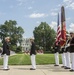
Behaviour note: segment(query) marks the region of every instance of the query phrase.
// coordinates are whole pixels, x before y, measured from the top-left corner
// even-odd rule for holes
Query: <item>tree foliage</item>
[[[54,39],[56,35],[55,31],[45,22],[41,22],[41,24],[37,27],[35,27],[34,32],[33,30],[35,40],[37,47],[39,44],[39,47],[44,47],[42,48],[46,51],[50,51],[51,49],[52,44],[53,46]]]
[[[23,28],[19,26],[17,26],[17,23],[14,19],[13,21],[11,20],[7,21],[5,21],[3,25],[2,23],[0,26],[0,38],[2,41],[5,37],[9,36],[11,39],[11,44],[13,45],[17,45],[18,41],[20,43],[22,36],[24,32]]]

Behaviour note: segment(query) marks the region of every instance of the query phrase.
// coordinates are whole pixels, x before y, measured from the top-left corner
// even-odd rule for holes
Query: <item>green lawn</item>
[[[9,65],[30,65],[31,64],[30,57],[29,55],[23,54],[16,54],[18,55],[10,56],[9,59]],[[54,64],[55,63],[54,60],[54,54],[43,54],[41,55],[36,55],[36,61],[37,65],[50,64]],[[4,59],[0,58],[0,65],[2,65],[3,61],[3,60]],[[61,62],[61,56],[59,54],[60,58],[60,64]]]

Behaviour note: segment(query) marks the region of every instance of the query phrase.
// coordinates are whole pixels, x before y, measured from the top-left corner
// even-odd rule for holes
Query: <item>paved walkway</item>
[[[57,67],[55,67],[52,65],[37,65],[37,69],[35,70],[30,70],[28,69],[32,66],[28,65],[22,65],[24,66],[19,65],[21,66],[10,66],[10,70],[6,71],[4,71],[2,70],[2,66],[0,66],[0,75],[74,75],[74,72],[69,72],[69,70],[64,70],[66,69],[61,68],[61,66]]]

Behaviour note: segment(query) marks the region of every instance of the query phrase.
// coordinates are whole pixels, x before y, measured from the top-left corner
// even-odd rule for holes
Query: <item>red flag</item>
[[[58,16],[57,27],[57,35],[56,40],[56,44],[57,46],[60,41],[61,35],[61,31],[59,21],[59,14],[58,12]]]
[[[66,42],[66,29],[65,16],[65,11],[63,5],[61,8],[61,46],[64,46]]]

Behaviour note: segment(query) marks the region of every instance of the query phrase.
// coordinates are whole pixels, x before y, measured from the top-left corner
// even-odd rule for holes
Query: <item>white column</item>
[[[36,69],[36,63],[35,56],[37,55],[32,54],[31,56],[31,60],[32,68],[35,69]]]

